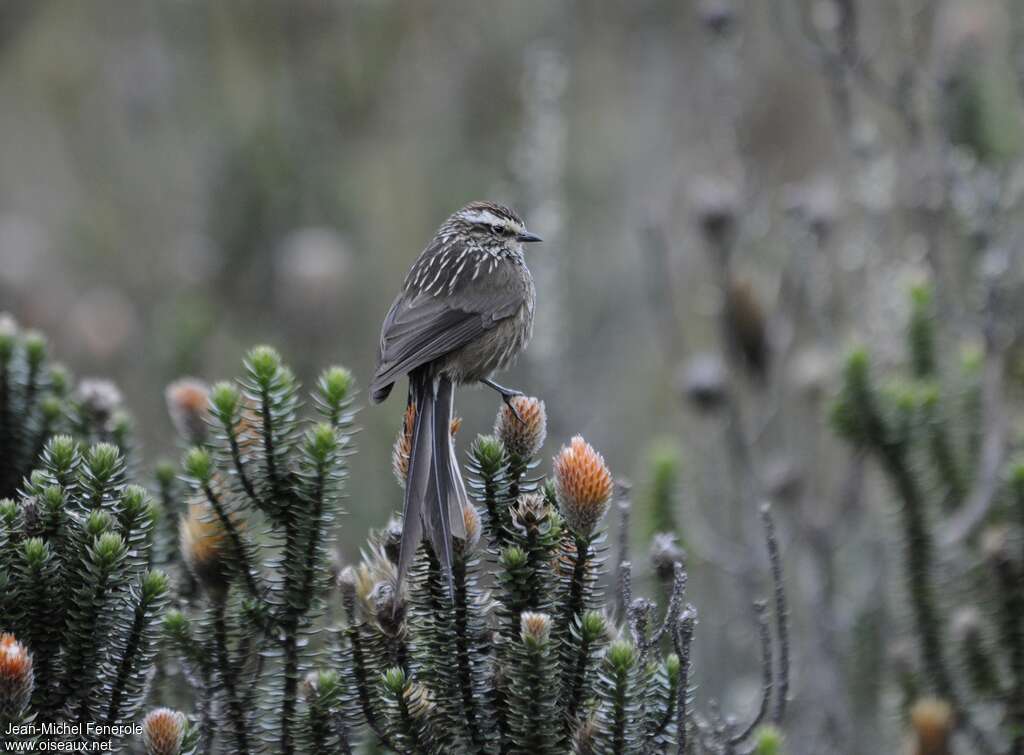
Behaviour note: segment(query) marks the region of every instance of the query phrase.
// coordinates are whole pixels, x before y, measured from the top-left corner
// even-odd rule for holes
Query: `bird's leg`
[[[488,378],[484,378],[480,382],[493,389],[499,393],[504,403],[510,410],[519,422],[524,423],[523,419],[511,401],[515,397],[525,395],[521,391],[510,389],[500,385]]]

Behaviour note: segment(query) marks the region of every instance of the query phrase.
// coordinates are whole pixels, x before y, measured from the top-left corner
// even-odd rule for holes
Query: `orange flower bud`
[[[207,502],[202,499],[196,498],[189,503],[187,516],[182,516],[179,527],[180,549],[185,562],[194,577],[214,601],[224,600],[230,583],[231,571],[229,560],[231,547],[226,531]]]
[[[408,471],[413,439],[413,431],[416,413],[416,408],[414,404],[409,404],[406,409],[403,424],[395,440],[392,453],[392,468],[396,479],[401,487],[405,487]]]
[[[607,511],[614,487],[613,479],[601,455],[580,436],[574,436],[568,446],[564,446],[554,460],[554,470],[556,495],[563,517],[570,528],[581,536],[589,536]]]
[[[171,421],[179,435],[191,445],[199,445],[206,441],[207,433],[207,419],[209,415],[209,388],[206,383],[192,378],[182,378],[168,385],[165,390],[165,400]]]
[[[34,685],[34,679],[32,658],[25,646],[18,642],[13,634],[5,633],[0,635],[0,718],[19,719],[26,710],[30,701]]]
[[[951,755],[950,742],[954,721],[953,708],[946,702],[938,699],[926,698],[916,702],[911,709],[910,717],[915,736],[914,755]]]

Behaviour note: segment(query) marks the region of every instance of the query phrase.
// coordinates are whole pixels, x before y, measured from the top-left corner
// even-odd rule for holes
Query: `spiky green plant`
[[[243,376],[233,382],[218,383],[209,391],[210,432],[184,455],[183,468],[190,491],[189,517],[182,524],[183,558],[204,594],[192,621],[178,615],[165,627],[190,668],[189,679],[202,703],[199,724],[209,741],[214,739],[209,702],[219,700],[231,722],[219,748],[246,753],[259,749],[261,739],[281,753],[299,752],[300,739],[336,739],[343,735],[328,730],[328,711],[342,695],[328,676],[308,690],[306,712],[300,711],[300,685],[323,652],[315,640],[317,619],[322,615],[327,587],[327,553],[344,477],[354,414],[351,409],[352,377],[345,369],[330,368],[321,375],[312,394],[313,416],[301,420],[300,386],[292,373],[270,347],[256,347],[246,356]],[[277,722],[275,731],[257,732],[254,723],[258,717]]]
[[[162,572],[148,569],[156,507],[143,489],[126,483],[124,456],[116,446],[102,442],[86,448],[70,436],[54,435],[38,454],[40,467],[30,474],[17,501],[6,500],[0,508],[6,586],[0,623],[30,650],[33,658],[35,680],[29,712],[36,722],[98,723],[116,726],[133,720],[145,698],[156,649],[156,624],[168,601],[168,580]]]
[[[105,442],[115,444],[124,455],[130,451],[131,422],[121,405],[120,393],[110,382],[99,380],[85,380],[75,386],[69,373],[62,365],[51,362],[46,337],[35,331],[21,329],[9,315],[0,313],[0,498],[15,498],[22,480],[39,465],[47,440],[56,433],[66,433],[87,444]]]
[[[471,445],[469,468],[475,507],[464,512],[469,540],[456,543],[451,598],[431,547],[423,543],[413,564],[404,598],[391,593],[400,523],[374,536],[361,564],[344,570],[339,581],[348,621],[339,633],[338,669],[344,690],[336,711],[353,731],[359,727],[387,751],[498,753],[569,752],[695,752],[697,747],[749,747],[754,726],[738,733],[717,721],[708,723],[694,712],[689,681],[689,645],[694,635],[695,613],[684,605],[685,570],[676,562],[664,614],[655,623],[653,602],[628,597],[629,619],[625,627],[615,627],[605,605],[602,587],[607,581],[601,525],[612,495],[612,478],[599,454],[581,438],[573,438],[556,456],[549,480],[524,480],[522,470],[536,469],[537,442],[521,442],[544,434],[529,426],[530,410],[540,403],[524,397],[518,403],[526,428],[509,427],[507,409],[498,413],[495,436],[481,436]],[[663,652],[682,631],[683,654]],[[535,490],[510,497],[510,479]],[[394,459],[403,459],[403,435],[400,431]],[[505,441],[517,443],[516,453],[506,450]],[[766,680],[766,705],[774,678]],[[477,536],[490,547],[477,548]],[[401,484],[403,467],[395,464]]]
[[[663,619],[654,622],[655,604],[631,595],[626,567],[622,601],[628,608],[625,627],[615,627],[604,602],[603,520],[612,498],[612,477],[600,455],[579,436],[560,449],[549,480],[533,478],[546,432],[543,403],[523,396],[499,412],[493,435],[474,442],[469,471],[475,502],[463,511],[466,539],[454,543],[451,591],[428,544],[421,545],[403,590],[395,590],[400,521],[373,535],[359,565],[343,569],[337,581],[343,620],[335,632],[323,633],[329,586],[328,552],[352,443],[352,376],[340,367],[325,371],[313,391],[313,410],[305,420],[296,379],[274,350],[260,346],[248,353],[242,378],[213,386],[174,423],[194,444],[183,455],[180,483],[166,465],[156,473],[160,505],[129,481],[130,466],[116,443],[84,444],[70,435],[56,435],[44,444],[17,500],[0,500],[0,575],[5,626],[30,648],[35,675],[0,703],[36,720],[117,724],[135,718],[153,673],[158,625],[180,661],[181,678],[194,692],[195,720],[158,708],[147,717],[143,744],[148,752],[352,752],[367,740],[398,753],[664,752],[747,742],[716,721],[709,725],[694,713],[689,682],[689,648],[695,625],[691,608],[684,610],[685,570],[674,561]],[[86,434],[86,405],[66,409],[71,427]],[[177,567],[178,561],[188,569],[169,580],[154,564]],[[166,612],[173,584],[177,608]],[[172,538],[170,525],[180,516],[179,533]]]
[[[906,591],[918,645],[917,678],[903,680],[903,687],[915,696],[925,693],[936,695],[952,707],[957,726],[968,734],[980,753],[1001,752],[1001,740],[1009,739],[1012,752],[1024,752],[1024,676],[1024,556],[1008,533],[1024,524],[1024,465],[1005,463],[1001,485],[996,469],[986,470],[972,438],[983,435],[999,443],[992,430],[971,425],[984,419],[958,399],[965,375],[944,379],[930,288],[921,285],[911,292],[911,314],[907,332],[907,376],[896,371],[884,384],[876,379],[868,352],[858,348],[847,357],[841,389],[832,409],[833,428],[847,441],[868,451],[884,472],[899,503],[904,552]],[[946,551],[949,563],[961,565],[960,580],[975,589],[979,605],[995,608],[987,621],[978,610],[962,606],[956,622],[951,621],[936,579],[940,551]],[[993,730],[974,715],[978,701],[1003,706],[1008,734]],[[976,581],[968,564],[980,559],[988,562],[992,579]],[[997,651],[1005,661],[993,664],[992,649],[981,637],[994,634]],[[1000,678],[993,667],[1002,665],[1008,672]],[[987,526],[987,537],[979,539],[976,533]],[[990,415],[1003,409],[990,405]],[[968,373],[980,381],[978,369]]]

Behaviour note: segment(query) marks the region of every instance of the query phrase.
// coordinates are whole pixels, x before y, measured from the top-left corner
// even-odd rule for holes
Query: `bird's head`
[[[523,243],[540,242],[541,238],[527,230],[525,223],[519,214],[506,206],[486,201],[477,201],[469,204],[454,213],[448,221],[448,225],[453,226],[461,234],[476,241],[481,247],[516,247]]]

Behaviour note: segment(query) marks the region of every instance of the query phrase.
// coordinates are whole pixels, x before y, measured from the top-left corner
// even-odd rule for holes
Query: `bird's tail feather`
[[[468,503],[466,489],[458,466],[450,431],[453,403],[453,385],[447,378],[439,377],[432,380],[421,374],[410,376],[410,400],[416,408],[404,501],[403,530],[398,569],[399,583],[404,578],[425,533],[444,571],[450,592],[453,588],[451,565],[452,561],[452,536],[465,537],[462,507]]]

